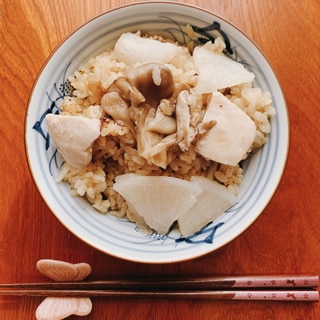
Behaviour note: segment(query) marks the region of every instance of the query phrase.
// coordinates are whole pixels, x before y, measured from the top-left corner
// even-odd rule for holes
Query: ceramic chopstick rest
[[[91,274],[92,270],[90,265],[86,263],[80,263],[74,264],[63,261],[47,259],[42,259],[37,262],[36,266],[39,272],[51,279],[58,282],[67,281],[80,281],[84,279]]]
[[[35,314],[37,320],[57,320],[64,319],[72,315],[82,316],[86,316],[91,312],[92,308],[92,303],[90,299],[91,298],[60,297],[46,297],[38,307]]]
[[[38,307],[35,314],[37,320],[57,320],[64,319],[72,315],[83,316],[88,315],[92,309],[92,303],[90,298],[82,297],[46,297]],[[88,276],[89,276],[92,270],[90,265],[86,263],[80,263],[74,264],[63,261],[47,259],[42,259],[37,262],[36,267],[40,273],[57,282],[70,281],[79,281],[83,280]]]

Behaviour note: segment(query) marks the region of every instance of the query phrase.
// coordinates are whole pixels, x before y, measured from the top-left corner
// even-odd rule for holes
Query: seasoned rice
[[[188,180],[195,175],[200,175],[219,182],[224,185],[236,195],[239,191],[239,187],[243,178],[243,171],[240,165],[230,166],[207,160],[197,153],[193,145],[184,153],[179,148],[168,152],[168,156],[171,160],[166,169],[151,164],[143,157],[138,154],[136,140],[128,127],[122,122],[109,118],[101,121],[101,133],[98,139],[94,142],[92,162],[86,167],[82,169],[73,168],[70,164],[64,163],[58,178],[59,181],[65,180],[71,185],[72,194],[86,197],[96,210],[102,213],[110,213],[119,217],[126,217],[133,219],[125,201],[118,193],[113,190],[113,184],[116,176],[126,173],[136,173],[140,175],[161,175],[177,177]],[[82,66],[68,79],[74,89],[72,97],[66,97],[61,105],[62,114],[69,115],[80,115],[90,118],[101,119],[101,99],[109,86],[119,77],[123,75],[129,69],[125,63],[117,61],[112,50],[108,50],[90,59]],[[223,90],[226,97],[247,113],[255,123],[257,128],[255,139],[248,153],[253,152],[266,143],[271,129],[269,119],[275,112],[270,93],[265,92],[249,83]],[[183,47],[182,54],[166,65],[172,72],[175,84],[186,83],[192,88],[197,84],[196,69],[189,51],[191,43],[187,47]],[[198,95],[194,93],[189,99],[191,115],[191,122],[197,123],[201,114],[201,106],[206,104],[211,95]],[[205,46],[214,52],[221,53],[226,48],[222,38],[217,38],[214,44],[208,42]],[[166,114],[173,113],[163,100],[161,110]]]

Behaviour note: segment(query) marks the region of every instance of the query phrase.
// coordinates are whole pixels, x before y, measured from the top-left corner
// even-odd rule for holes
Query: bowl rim
[[[269,60],[254,40],[250,37],[235,24],[222,16],[208,9],[206,9],[197,5],[173,1],[137,1],[139,2],[130,3],[114,7],[101,12],[88,19],[79,25],[63,38],[59,42],[50,53],[44,61],[36,76],[28,98],[24,121],[24,136],[25,134],[24,144],[28,167],[30,173],[37,190],[48,208],[65,228],[83,242],[96,249],[104,253],[120,259],[134,262],[158,264],[169,263],[173,263],[192,260],[208,254],[211,254],[232,241],[247,230],[261,215],[273,199],[285,172],[288,160],[290,148],[290,138],[291,134],[290,127],[290,115],[286,98],[284,91],[278,76]],[[29,154],[29,143],[27,137],[27,132],[28,128],[27,124],[30,107],[34,92],[38,84],[40,78],[47,66],[49,62],[62,45],[66,43],[73,35],[85,26],[89,24],[93,21],[112,12],[126,8],[140,6],[153,5],[155,4],[168,6],[172,5],[177,6],[187,7],[196,11],[201,11],[218,18],[235,29],[251,42],[252,44],[259,52],[270,68],[277,81],[282,98],[284,103],[285,111],[287,118],[287,134],[286,139],[287,143],[285,153],[285,157],[281,167],[281,173],[278,175],[277,180],[274,184],[273,190],[265,204],[258,214],[251,221],[245,228],[231,237],[226,241],[213,249],[197,255],[193,255],[189,258],[175,259],[169,259],[165,261],[149,261],[148,259],[142,260],[141,258],[137,259],[124,257],[123,255],[118,255],[114,252],[109,252],[107,247],[105,250],[84,239],[78,235],[73,233],[70,229],[55,213],[52,206],[47,199],[40,186],[37,180]]]

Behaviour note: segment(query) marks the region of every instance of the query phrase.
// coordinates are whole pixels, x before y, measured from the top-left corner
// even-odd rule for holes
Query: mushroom
[[[190,111],[189,106],[187,100],[189,93],[187,90],[182,90],[178,95],[176,105],[176,110],[177,132],[177,139],[180,149],[184,152],[188,150],[197,133],[196,128],[190,125]]]
[[[136,87],[128,77],[124,76],[118,78],[108,87],[107,92],[118,92],[120,96],[126,100],[130,101],[131,105],[136,106],[143,102],[145,102],[145,98],[143,95]]]
[[[197,125],[198,135],[199,139],[200,137],[200,136],[204,134],[214,126],[217,122],[216,120],[210,120],[206,122],[203,121],[201,122]]]
[[[164,169],[166,169],[166,168],[169,163],[171,159],[168,156],[168,151],[175,147],[177,143],[177,139],[176,132],[172,134],[168,135],[162,139],[159,143],[152,147],[148,152],[149,158],[152,163]]]
[[[146,159],[150,163],[156,164],[165,169],[167,163],[166,147],[173,142],[165,143],[159,146],[159,152],[151,154],[152,148],[160,143],[164,134],[171,134],[176,132],[176,122],[174,118],[165,114],[159,105],[163,101],[171,97],[175,91],[175,86],[173,76],[169,68],[164,65],[157,63],[148,63],[128,70],[125,75],[115,80],[107,90],[101,101],[101,105],[104,111],[114,119],[124,121],[128,126],[136,137],[138,154]]]
[[[164,65],[156,63],[148,63],[135,68],[133,68],[127,71],[126,75],[130,83],[138,89],[145,98],[146,102],[154,106],[158,105],[161,99],[170,97],[173,93],[175,89],[174,81],[173,76],[169,68]]]
[[[180,92],[185,90],[190,91],[190,86],[188,84],[184,83],[180,83],[176,85],[175,90],[172,94],[170,98],[169,99],[170,102],[173,103],[174,103],[174,102],[177,98]]]
[[[135,136],[135,129],[134,124],[130,117],[129,112],[129,107],[127,101],[123,99],[118,91],[110,91],[112,92],[108,92],[102,97],[101,102],[101,106],[104,112],[105,112],[115,120],[120,120],[124,122],[128,127],[133,135]]]
[[[131,123],[127,119],[128,114],[133,122],[137,123],[141,112],[135,109],[147,105],[155,107],[160,103],[160,101],[171,96],[175,89],[174,80],[170,69],[163,65],[155,63],[150,63],[128,70],[124,76],[118,78],[109,86],[105,95],[102,99],[101,103],[104,108],[105,112],[114,117],[119,117],[124,118],[127,120],[121,119],[129,124]],[[117,112],[117,106],[121,109],[120,113]]]
[[[175,132],[176,132],[177,128],[176,120],[174,117],[165,115],[160,107],[158,106],[156,113],[155,118],[150,120],[146,125],[147,125],[148,130],[157,132],[163,134],[171,134]]]
[[[175,107],[171,101],[171,97],[170,99],[162,99],[159,104],[158,107],[160,110],[161,108],[162,113],[167,116],[171,116],[174,112],[175,111]]]
[[[137,148],[138,154],[146,159],[150,163],[152,163],[150,155],[150,149],[154,146],[160,142],[163,136],[159,133],[148,130],[147,124],[150,120],[154,118],[155,114],[155,109],[149,105],[145,105],[140,117],[138,121],[137,129]]]

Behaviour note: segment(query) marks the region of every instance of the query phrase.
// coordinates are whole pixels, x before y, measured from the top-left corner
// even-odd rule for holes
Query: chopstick
[[[172,278],[154,279],[139,279],[96,281],[70,282],[34,283],[6,284],[0,284],[0,295],[20,295],[43,296],[62,296],[117,297],[156,298],[182,298],[205,299],[260,300],[319,301],[319,293],[315,289],[319,283],[319,277],[315,274],[301,274],[299,275],[269,275],[206,277]]]
[[[181,290],[202,290],[219,289],[242,288],[314,288],[319,286],[319,276],[315,274],[301,274],[299,275],[271,275],[235,276],[213,277],[199,277],[177,278],[139,279],[124,279],[116,280],[94,281],[68,282],[35,283],[5,284],[0,284],[0,289],[48,289],[79,289],[83,290],[90,289],[101,289],[108,290],[115,289],[120,290],[133,289],[136,291],[144,289]]]
[[[249,291],[245,290],[215,291],[206,290],[198,291],[193,290],[189,291],[135,291],[119,290],[115,291],[111,290],[34,290],[29,289],[25,290],[4,290],[0,291],[0,295],[33,296],[67,297],[96,297],[119,298],[134,298],[136,299],[143,298],[162,299],[160,298],[171,299],[197,299],[220,300],[249,300],[272,301],[297,301],[314,302],[319,301],[319,293],[315,290],[275,290]]]

